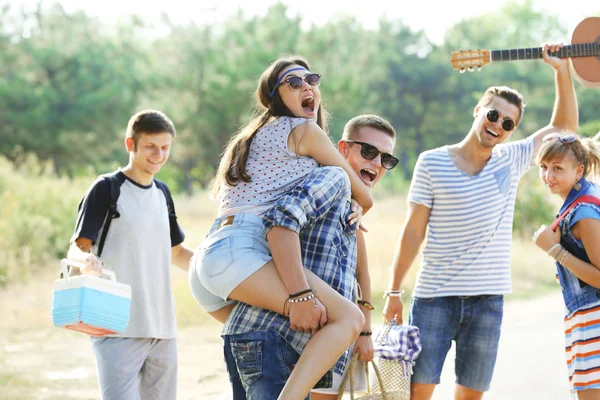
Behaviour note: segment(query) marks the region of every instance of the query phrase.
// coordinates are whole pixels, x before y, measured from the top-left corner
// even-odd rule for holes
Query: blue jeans
[[[273,330],[248,332],[244,334],[230,335],[223,335],[224,345],[224,356],[233,392],[233,400],[254,400],[277,399],[300,356],[281,336],[277,331]]]
[[[489,390],[496,359],[503,315],[503,295],[482,295],[480,296],[460,296],[425,298],[413,298],[409,315],[409,324],[419,327],[422,344],[422,349],[414,367],[413,383],[432,384],[439,384],[443,365],[452,341],[456,342],[456,358],[455,363],[456,383],[471,389],[482,392]]]

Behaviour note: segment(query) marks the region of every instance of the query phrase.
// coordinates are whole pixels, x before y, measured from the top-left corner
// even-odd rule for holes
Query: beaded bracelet
[[[368,301],[364,300],[358,300],[357,302],[358,304],[363,306],[368,309],[368,310],[373,311],[374,309],[373,305]]]
[[[563,264],[570,254],[568,251],[565,251],[565,252],[561,259],[559,263],[562,265],[565,265]]]
[[[554,259],[558,261],[558,256],[563,252],[564,248],[563,249],[562,245],[558,252],[554,257]]]
[[[311,288],[304,290],[300,292],[294,294],[290,294],[289,297],[291,299],[302,295],[305,294],[312,292]]]
[[[551,255],[551,254],[556,248],[561,247],[563,247],[559,244],[561,243],[558,243],[554,245],[547,251],[548,256],[549,255]]]
[[[312,299],[316,297],[315,296],[314,293],[311,293],[311,294],[305,297],[299,298],[291,298],[287,300],[291,303],[293,303],[304,302]]]
[[[390,291],[385,291],[383,295],[383,298],[390,297],[401,297],[404,292],[406,291],[402,290],[388,290]]]
[[[372,332],[370,331],[363,331],[361,332],[360,332],[359,336],[371,336],[372,334]]]

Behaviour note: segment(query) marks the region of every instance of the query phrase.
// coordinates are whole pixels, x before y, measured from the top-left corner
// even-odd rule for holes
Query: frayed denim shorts
[[[482,295],[478,296],[457,296],[426,298],[413,298],[409,315],[409,325],[417,326],[420,330],[422,350],[413,369],[412,383],[439,384],[442,368],[452,341],[456,343],[456,356],[455,363],[456,383],[474,390],[484,392],[489,389],[496,361],[502,321],[504,300],[502,295]]]
[[[241,213],[218,218],[215,220],[205,240],[195,252],[190,262],[188,276],[190,288],[195,299],[202,308],[208,312],[216,311],[235,302],[228,299],[229,294],[241,283],[272,259],[269,247],[265,237],[262,218],[255,215]]]

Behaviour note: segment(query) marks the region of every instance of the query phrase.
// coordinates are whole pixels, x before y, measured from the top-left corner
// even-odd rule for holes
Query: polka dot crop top
[[[310,121],[304,118],[279,117],[261,128],[256,134],[251,144],[246,167],[247,172],[251,178],[251,182],[241,182],[234,186],[224,186],[219,197],[220,202],[219,216],[228,215],[241,212],[257,215],[263,215],[276,200],[293,187],[303,178],[320,165],[313,158],[306,156],[299,156],[288,149],[288,136],[295,127]]]

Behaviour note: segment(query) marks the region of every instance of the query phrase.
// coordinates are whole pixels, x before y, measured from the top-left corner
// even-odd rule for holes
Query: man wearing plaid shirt
[[[345,172],[338,167],[320,167],[306,177],[299,185],[276,202],[264,217],[265,235],[273,227],[284,227],[299,234],[302,250],[303,264],[347,299],[353,299],[356,280],[356,263],[357,259],[355,226],[347,225],[347,217],[351,212],[349,180]],[[225,358],[234,392],[234,400],[247,399],[273,399],[277,398],[301,352],[310,338],[311,334],[292,330],[288,318],[280,314],[255,307],[239,302],[232,311],[224,326],[223,333]],[[359,116],[346,125],[357,129],[349,137],[346,133],[338,146],[349,162],[367,185],[371,187],[385,174],[378,147],[369,155],[364,151],[372,145],[357,140],[371,141],[385,151],[392,152],[395,136],[393,129],[386,121],[374,116]],[[348,357],[347,351],[331,370],[341,377]],[[316,387],[331,388],[333,375],[330,370]],[[376,128],[369,127],[375,123]]]
[[[317,169],[300,184],[275,204],[264,217],[265,233],[274,226],[281,226],[298,233],[302,244],[302,254],[303,264],[346,298],[352,299],[355,287],[356,243],[355,227],[347,224],[346,218],[351,212],[349,180],[345,172],[339,167],[322,167]],[[239,302],[233,309],[224,326],[223,333],[225,347],[231,346],[234,355],[245,352],[244,358],[266,356],[265,342],[286,347],[286,353],[290,358],[290,365],[294,364],[312,334],[292,330],[288,317],[278,313],[265,310]],[[248,365],[247,369],[237,363],[239,374],[255,374],[265,382],[265,373],[284,374],[283,385],[290,374],[280,370],[266,371],[257,364]],[[336,373],[342,374],[347,357],[345,353],[333,368]],[[332,383],[325,381],[324,384],[327,388]],[[264,395],[260,398],[270,398]]]

